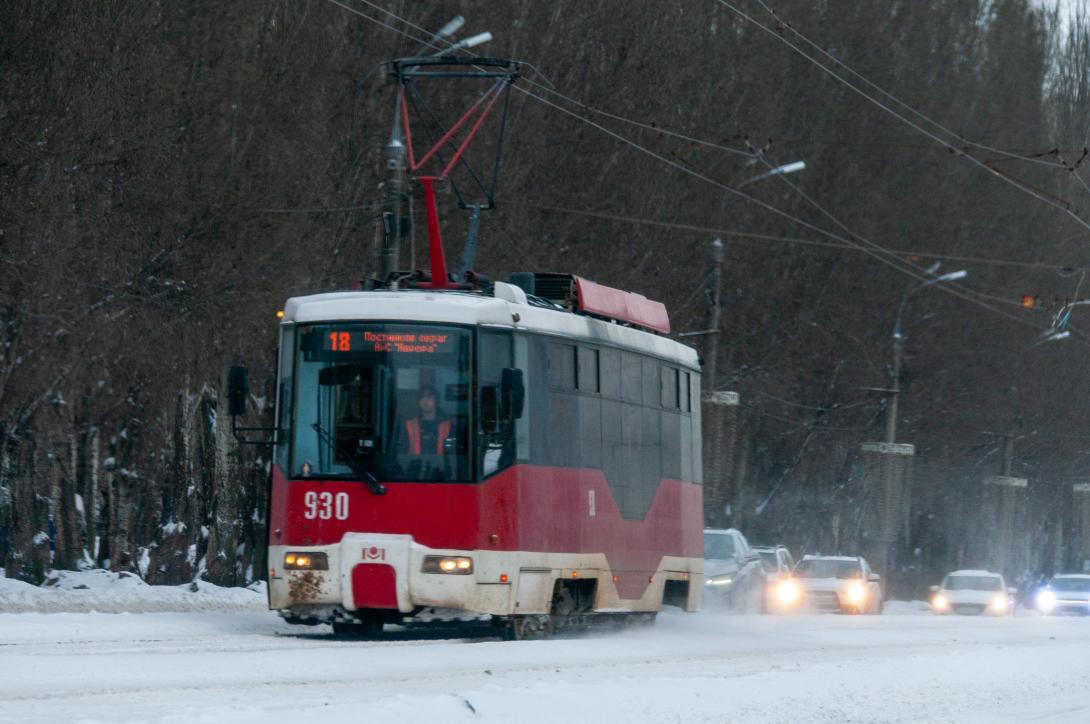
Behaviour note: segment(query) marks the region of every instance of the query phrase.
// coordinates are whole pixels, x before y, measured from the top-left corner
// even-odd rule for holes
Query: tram
[[[282,318],[277,409],[279,433],[274,455],[269,530],[269,606],[294,623],[333,623],[338,630],[375,632],[383,623],[426,617],[490,616],[521,638],[594,613],[656,613],[664,603],[697,609],[702,569],[702,514],[699,373],[695,351],[660,334],[668,323],[661,304],[570,276],[571,309],[500,281],[490,294],[420,290],[329,293],[289,299]],[[547,275],[522,275],[539,283]]]
[[[338,633],[375,634],[384,624],[487,619],[515,639],[543,637],[559,627],[605,620],[648,620],[666,604],[697,610],[703,566],[699,361],[695,350],[671,339],[665,305],[573,275],[523,272],[493,283],[471,272],[447,273],[434,192],[468,144],[468,136],[439,177],[420,177],[428,221],[431,271],[387,274],[366,289],[289,298],[281,318],[269,523],[268,605],[294,624],[330,623]],[[464,77],[480,65],[491,79],[500,60],[414,59],[395,62],[395,72],[407,89],[398,98],[411,171],[433,156],[467,117],[455,124],[419,162],[414,161],[406,97],[413,72],[432,78],[440,64]],[[240,369],[232,386],[232,413],[241,412],[245,377]],[[495,105],[508,74],[486,93],[487,109]]]

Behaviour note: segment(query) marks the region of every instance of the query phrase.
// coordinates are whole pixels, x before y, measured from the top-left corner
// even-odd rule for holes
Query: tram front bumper
[[[409,535],[368,534],[346,534],[339,544],[324,546],[270,546],[269,607],[299,619],[311,619],[315,622],[337,619],[330,611],[384,611],[391,615],[406,615],[422,608],[445,608],[488,614],[508,614],[510,605],[510,586],[500,572],[503,554],[490,551],[465,551],[432,549],[415,543]],[[318,559],[314,554],[325,554],[326,569],[286,569],[285,564],[292,554]]]

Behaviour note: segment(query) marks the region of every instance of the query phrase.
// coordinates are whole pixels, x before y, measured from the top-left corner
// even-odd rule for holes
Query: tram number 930
[[[346,520],[349,516],[349,495],[343,491],[338,493],[307,491],[304,496],[304,518],[309,519],[329,520],[334,518],[338,520]]]

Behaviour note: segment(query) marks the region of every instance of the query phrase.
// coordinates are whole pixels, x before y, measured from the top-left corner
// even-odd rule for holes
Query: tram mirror
[[[319,371],[319,386],[337,386],[348,385],[355,381],[359,371],[357,367],[349,365],[340,365],[336,366],[324,368]]]
[[[249,394],[248,381],[248,368],[240,366],[232,366],[229,371],[228,378],[228,409],[230,416],[237,416],[244,415],[246,410],[246,401]]]
[[[506,368],[502,370],[501,385],[501,417],[506,420],[514,420],[522,417],[525,397],[525,390],[522,370],[518,368]]]
[[[491,433],[498,431],[499,407],[499,403],[497,391],[497,387],[493,385],[483,385],[480,390],[480,406],[481,422],[482,432]]]

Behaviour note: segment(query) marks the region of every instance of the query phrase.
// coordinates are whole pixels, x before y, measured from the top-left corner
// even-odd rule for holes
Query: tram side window
[[[621,397],[625,402],[640,403],[642,398],[641,359],[639,355],[625,352],[621,358]]]
[[[661,369],[661,406],[671,410],[678,409],[678,370],[664,365]]]
[[[681,427],[689,425],[689,420],[676,410],[663,410],[661,414],[661,454],[662,476],[669,479],[683,479],[682,464],[682,457],[691,453],[688,449],[683,449]]]
[[[582,392],[599,393],[599,350],[580,346],[577,351],[578,357],[577,379],[578,389]]]
[[[532,344],[525,334],[514,335],[514,366],[524,371],[525,379],[524,389],[525,393],[524,412],[516,421],[515,427],[517,458],[522,461],[529,461],[533,459],[531,421],[535,418],[535,403],[538,396],[535,380],[544,377],[541,371],[542,363],[539,355],[531,354]]]
[[[660,406],[660,364],[655,358],[645,357],[642,359],[643,397],[643,404],[646,405],[656,407]]]
[[[554,389],[569,390],[576,390],[576,360],[575,356],[576,348],[572,345],[549,342],[547,346],[549,367],[548,372],[549,386]]]
[[[516,438],[515,420],[505,419],[502,414],[502,394],[501,387],[503,370],[512,366],[512,335],[508,332],[482,330],[479,337],[478,352],[478,455],[482,476],[487,477],[508,467],[514,462]]]
[[[599,358],[599,369],[600,391],[604,398],[620,399],[621,379],[621,353],[616,349],[600,349]]]

